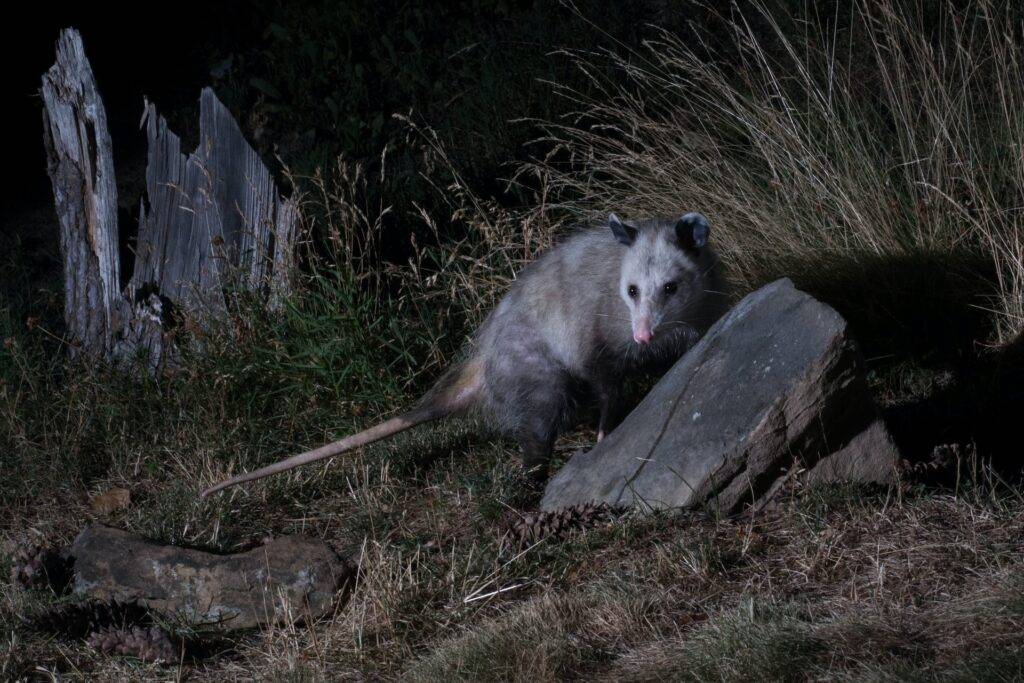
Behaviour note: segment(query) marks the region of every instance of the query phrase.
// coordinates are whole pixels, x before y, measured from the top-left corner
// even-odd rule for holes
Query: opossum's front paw
[[[602,430],[598,430],[597,435],[597,443],[600,443],[605,437],[605,432]]]
[[[524,466],[523,473],[524,482],[527,488],[538,491],[542,491],[548,480],[548,466],[545,462],[544,464],[535,464],[528,467]]]

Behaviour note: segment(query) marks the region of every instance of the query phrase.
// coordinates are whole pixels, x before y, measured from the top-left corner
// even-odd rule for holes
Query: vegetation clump
[[[346,602],[324,620],[234,636],[210,657],[171,663],[190,678],[615,680],[882,679],[1012,679],[1024,676],[1024,603],[1020,600],[1024,498],[1015,451],[1024,310],[1024,113],[1024,45],[1020,12],[1010,3],[922,4],[852,0],[836,10],[786,11],[774,2],[719,14],[705,7],[653,37],[611,37],[597,48],[537,56],[558,106],[489,111],[489,119],[522,116],[539,139],[524,150],[504,139],[475,151],[473,134],[451,146],[500,80],[474,92],[475,66],[457,77],[465,93],[449,131],[415,115],[376,121],[332,114],[348,102],[296,104],[279,83],[297,68],[278,60],[283,45],[306,68],[301,29],[317,18],[312,9],[284,19],[270,53],[235,57],[219,75],[249,105],[248,77],[260,78],[259,116],[278,117],[300,136],[283,142],[301,151],[306,130],[321,144],[384,134],[371,159],[307,157],[321,169],[297,168],[293,186],[303,195],[302,251],[295,295],[273,316],[243,294],[231,297],[225,324],[201,327],[184,317],[174,331],[184,349],[180,364],[155,377],[67,363],[53,247],[5,231],[0,238],[0,449],[4,464],[2,541],[29,536],[64,546],[94,517],[89,498],[114,488],[130,490],[130,504],[109,512],[106,522],[165,542],[230,552],[270,535],[300,533],[323,538],[358,563],[359,577]],[[618,516],[587,508],[560,523],[535,512],[511,444],[466,424],[439,424],[368,447],[349,457],[199,501],[197,492],[228,476],[334,439],[407,405],[454,357],[520,268],[576,224],[605,216],[610,208],[628,217],[698,209],[709,217],[737,294],[783,276],[840,310],[863,348],[873,391],[908,462],[903,483],[888,489],[793,487],[775,510],[725,519],[699,511]],[[168,674],[154,662],[106,656],[84,642],[92,627],[67,640],[26,626],[26,616],[58,608],[63,598],[35,591],[37,554],[5,556],[0,587],[0,675],[131,679]],[[417,68],[384,57],[399,73],[364,74],[350,97],[364,97],[390,76],[443,112]],[[559,440],[555,459],[592,444],[595,433],[585,424]],[[477,182],[501,174],[491,162],[511,154],[508,187]],[[392,193],[391,178],[412,178],[408,193]],[[310,84],[338,76],[309,73]],[[425,20],[406,7],[403,21]]]

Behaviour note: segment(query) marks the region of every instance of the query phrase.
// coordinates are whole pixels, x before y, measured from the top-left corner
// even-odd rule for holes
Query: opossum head
[[[641,223],[622,222],[614,213],[609,215],[609,226],[616,239],[627,248],[622,261],[619,292],[630,313],[633,341],[640,345],[650,344],[660,333],[686,321],[687,311],[692,309],[703,295],[705,287],[700,257],[708,245],[709,227],[706,217],[698,213],[688,213],[677,219],[645,221]]]

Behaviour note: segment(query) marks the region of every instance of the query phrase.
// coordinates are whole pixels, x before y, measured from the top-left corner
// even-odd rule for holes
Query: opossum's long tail
[[[316,449],[296,455],[248,473],[241,474],[221,482],[203,491],[200,497],[205,498],[214,493],[236,485],[266,477],[346,452],[391,436],[421,424],[464,411],[471,406],[479,391],[482,379],[479,364],[473,361],[454,367],[445,374],[413,410],[378,424],[367,429]]]

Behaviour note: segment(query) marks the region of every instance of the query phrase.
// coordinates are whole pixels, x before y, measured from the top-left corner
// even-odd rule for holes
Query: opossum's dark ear
[[[612,232],[618,241],[624,245],[629,246],[633,244],[636,238],[638,230],[634,227],[624,223],[619,219],[615,213],[610,213],[608,217],[609,226]]]
[[[696,252],[705,247],[709,238],[710,229],[707,219],[700,213],[692,212],[684,215],[676,222],[675,229],[676,235],[680,245],[684,250]]]

